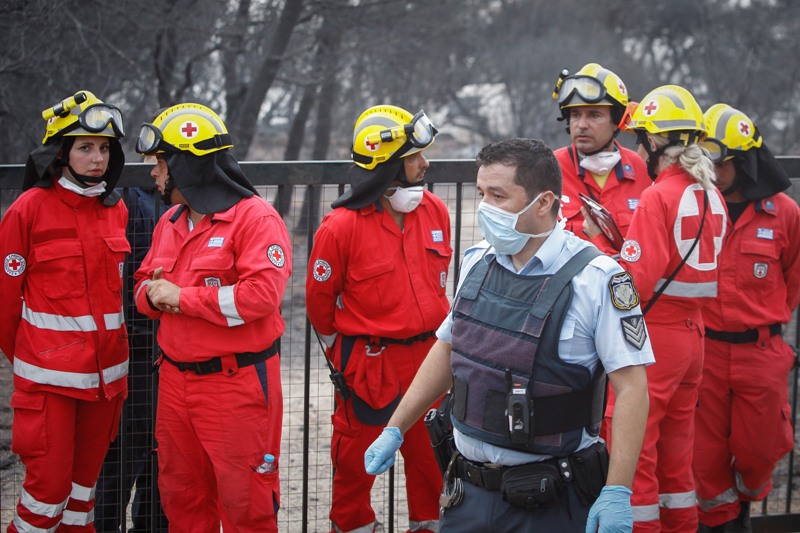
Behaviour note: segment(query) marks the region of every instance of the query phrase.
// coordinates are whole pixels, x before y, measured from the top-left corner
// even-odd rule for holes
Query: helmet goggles
[[[177,153],[183,151],[178,148],[166,142],[163,137],[161,129],[154,125],[149,123],[143,123],[140,130],[136,145],[136,151],[143,155],[154,155],[158,153],[165,152]],[[210,138],[194,143],[193,146],[199,150],[211,150],[215,148],[229,147],[232,143],[230,135],[226,133],[222,134],[217,134]]]
[[[713,138],[706,138],[703,142],[698,143],[705,151],[710,160],[715,164],[720,164],[735,157],[746,153],[744,150],[732,149],[728,147],[722,142]]]
[[[98,103],[88,107],[79,115],[78,122],[81,128],[88,132],[97,134],[102,132],[110,125],[117,137],[124,137],[124,130],[122,116],[120,111],[117,107],[102,103]]]
[[[602,101],[606,98],[607,92],[601,81],[594,77],[583,75],[577,75],[568,77],[560,81],[556,97],[558,105],[561,107],[568,105],[576,94],[587,104],[596,104]]]
[[[399,139],[405,138],[412,147],[422,149],[430,145],[433,141],[438,131],[427,116],[423,110],[415,114],[410,123],[403,125],[390,128],[368,135],[366,140],[373,143],[382,142],[390,142]]]

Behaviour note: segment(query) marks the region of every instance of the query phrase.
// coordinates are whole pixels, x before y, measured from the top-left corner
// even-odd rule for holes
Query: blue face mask
[[[515,227],[520,216],[539,200],[543,193],[536,196],[537,197],[518,213],[511,213],[482,201],[478,206],[477,215],[478,223],[483,236],[500,254],[515,255],[521,251],[530,238],[537,238],[549,236],[554,229],[538,234],[528,234],[517,231]]]

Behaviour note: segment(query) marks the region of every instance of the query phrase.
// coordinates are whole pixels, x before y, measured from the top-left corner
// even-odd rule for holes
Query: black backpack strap
[[[643,315],[646,315],[649,310],[657,300],[684,265],[697,245],[702,234],[704,226],[709,203],[708,191],[704,191],[704,204],[703,213],[697,235],[692,245],[679,264],[666,280],[664,284],[657,291],[647,304],[643,310]]]

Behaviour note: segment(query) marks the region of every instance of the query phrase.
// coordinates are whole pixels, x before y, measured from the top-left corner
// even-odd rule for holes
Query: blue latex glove
[[[586,533],[630,533],[633,528],[633,517],[630,499],[632,491],[625,486],[605,486],[589,511],[586,529]]]
[[[403,441],[399,428],[395,427],[385,427],[381,434],[370,446],[366,451],[364,457],[366,473],[373,475],[381,474],[390,468],[395,463],[395,456]]]

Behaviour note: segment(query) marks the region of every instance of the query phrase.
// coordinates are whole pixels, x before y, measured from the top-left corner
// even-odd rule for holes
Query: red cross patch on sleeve
[[[285,265],[285,253],[282,248],[279,244],[274,244],[268,247],[267,256],[271,263],[280,268]]]
[[[329,279],[332,273],[332,269],[330,265],[327,261],[321,259],[317,259],[314,263],[313,268],[313,275],[315,280],[321,282],[325,281]]]

